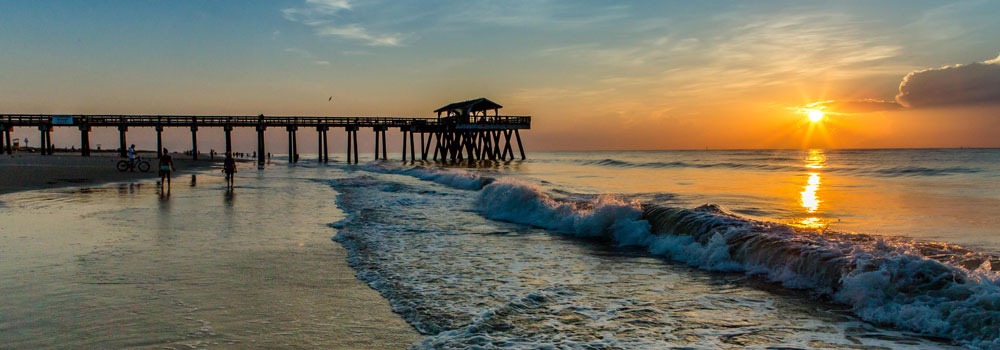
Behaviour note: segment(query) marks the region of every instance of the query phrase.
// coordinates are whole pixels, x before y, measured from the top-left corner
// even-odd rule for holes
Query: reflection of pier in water
[[[512,144],[513,136],[522,160],[526,158],[519,130],[530,129],[531,117],[499,115],[498,111],[502,106],[485,98],[451,103],[436,110],[437,117],[327,117],[305,116],[206,116],[184,115],[59,115],[37,114],[0,114],[0,152],[11,154],[13,150],[10,134],[14,127],[37,127],[40,132],[40,148],[44,156],[55,153],[50,137],[54,127],[77,127],[81,135],[81,155],[90,156],[89,133],[93,127],[116,127],[119,131],[120,156],[126,157],[128,128],[151,127],[156,130],[157,156],[162,152],[162,133],[167,128],[187,128],[191,131],[193,159],[198,159],[197,131],[201,128],[222,127],[225,133],[226,154],[232,152],[231,133],[234,128],[254,128],[257,132],[257,145],[258,163],[264,164],[266,151],[264,131],[269,128],[284,128],[288,133],[289,162],[298,162],[297,132],[299,128],[315,128],[318,133],[318,162],[329,162],[327,132],[332,128],[343,128],[347,133],[347,162],[358,162],[357,132],[363,128],[371,128],[375,134],[375,159],[387,159],[386,130],[397,127],[403,134],[402,159],[407,161],[407,149],[411,160],[417,160],[417,151],[422,160],[460,161],[465,160],[514,160],[515,156]],[[419,151],[415,141],[419,133]]]

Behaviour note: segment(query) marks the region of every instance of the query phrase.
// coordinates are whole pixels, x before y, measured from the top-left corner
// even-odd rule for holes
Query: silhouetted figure
[[[234,181],[235,173],[237,172],[235,159],[231,156],[233,155],[227,153],[225,160],[224,159],[223,171],[225,174],[228,189],[232,189],[234,186]]]
[[[161,191],[164,186],[169,188],[171,179],[172,171],[176,170],[171,156],[165,147],[159,160],[159,173],[160,177]]]

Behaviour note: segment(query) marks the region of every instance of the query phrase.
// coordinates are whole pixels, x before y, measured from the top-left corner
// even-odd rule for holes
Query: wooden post
[[[387,160],[387,152],[386,135],[387,127],[383,127],[381,132],[382,136],[381,138],[382,146],[382,159]]]
[[[289,163],[297,163],[297,137],[296,132],[298,127],[294,125],[289,125],[291,126],[286,126],[286,131],[288,131]]]
[[[374,159],[377,160],[379,159],[379,146],[380,148],[379,141],[379,133],[377,127],[375,127],[374,129],[373,127],[375,134],[375,139],[374,137],[375,144]]]
[[[353,132],[354,156],[354,163],[357,164],[359,163],[359,159],[358,140],[358,136],[357,134],[359,129],[356,125],[355,128]]]
[[[328,134],[329,126],[324,125],[321,130],[322,146],[322,150],[321,157],[323,163],[329,163],[328,148]]]
[[[198,160],[198,155],[199,153],[197,143],[197,136],[198,126],[196,125],[192,125],[191,127],[192,141],[192,159],[194,160]]]
[[[12,142],[10,134],[13,128],[9,126],[5,126],[3,131],[5,135],[6,149],[7,154],[10,155],[13,153]]]
[[[503,153],[501,157],[502,160],[506,160],[506,157],[509,152],[509,154],[512,161],[514,159],[514,155],[511,146],[511,141],[512,131],[510,130],[506,130],[504,131],[505,139],[505,145]]]
[[[232,152],[231,133],[233,129],[234,128],[230,125],[226,125],[224,126],[225,138],[225,154],[230,156]]]
[[[157,159],[163,156],[162,131],[163,133],[164,128],[161,124],[154,127],[156,134],[156,145]],[[89,143],[86,148],[89,155]]]
[[[411,161],[415,161],[416,159],[415,155],[414,142],[414,138],[413,131],[412,128],[409,132],[410,140],[410,155]],[[405,145],[405,141],[404,139],[404,143]]]
[[[0,154],[6,153],[5,152],[6,146],[6,139],[4,131],[5,131],[6,127],[2,125],[0,125]]]
[[[127,157],[127,149],[126,142],[127,144],[126,136],[126,132],[128,129],[128,127],[124,125],[118,125],[119,134],[120,148],[119,153],[120,157]]]
[[[257,159],[259,168],[265,164],[266,155],[265,138],[264,132],[267,128],[260,122],[256,128],[257,134],[257,151],[258,155]]]
[[[89,137],[89,133],[92,128],[88,125],[79,125],[79,129],[81,132],[81,156],[90,156]]]
[[[317,160],[318,164],[323,162],[323,135],[322,126],[317,126],[317,151],[318,149],[317,155],[318,159]]]
[[[46,139],[47,134],[47,130],[45,126],[41,125],[40,127],[39,125],[40,135],[39,146],[41,153],[39,154],[43,155],[47,155],[49,148]]]
[[[407,136],[407,132],[404,128],[402,131],[403,140],[402,151],[402,161],[406,162],[407,158],[406,156],[407,146],[406,142]]]
[[[526,158],[521,139],[519,135],[519,131],[516,129],[514,129],[514,133],[516,137],[516,139],[522,160],[525,160]]]
[[[347,163],[351,165],[352,157],[352,132],[349,126],[346,128],[347,134]]]
[[[422,160],[425,161],[427,160],[427,154],[428,152],[426,147],[425,146],[425,132],[420,132],[420,141]]]

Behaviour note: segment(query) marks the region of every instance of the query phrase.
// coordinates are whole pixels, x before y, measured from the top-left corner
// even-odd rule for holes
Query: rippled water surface
[[[1000,211],[1000,152],[993,150],[817,150],[809,151],[532,152],[530,161],[483,165],[385,162],[360,165],[277,165],[238,180],[248,189],[237,189],[238,202],[187,200],[184,205],[213,212],[216,219],[252,228],[261,219],[278,232],[311,222],[290,241],[331,237],[347,249],[358,278],[388,298],[393,310],[424,336],[412,348],[456,349],[473,348],[657,349],[668,348],[893,349],[1000,348],[1000,231],[996,230]],[[282,235],[264,235],[247,243],[237,237],[209,235],[183,247],[205,253],[232,244],[270,245],[287,241]],[[166,232],[130,249],[137,251],[172,251],[174,233]],[[118,203],[102,202],[99,213],[130,206],[125,198]],[[262,217],[250,215],[278,205],[287,209]],[[325,305],[313,301],[312,315],[322,319]],[[30,206],[33,200],[19,197],[8,204]],[[84,219],[84,225],[97,225],[95,219]],[[330,212],[325,205],[336,205],[340,211]],[[199,231],[184,225],[178,232]],[[317,231],[317,223],[330,225]]]

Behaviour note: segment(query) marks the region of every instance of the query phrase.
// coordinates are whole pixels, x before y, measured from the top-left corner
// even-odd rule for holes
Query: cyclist
[[[135,149],[135,145],[131,144],[127,151],[130,168],[130,171],[134,171],[136,163],[135,162],[135,158],[136,154]]]

